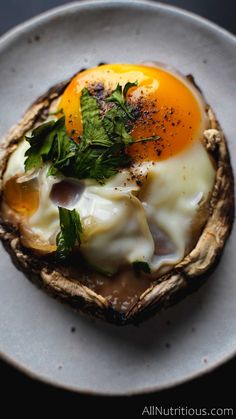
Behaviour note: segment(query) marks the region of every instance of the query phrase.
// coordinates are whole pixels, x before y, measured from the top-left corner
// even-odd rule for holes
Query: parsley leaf
[[[119,83],[116,88],[112,93],[106,100],[108,102],[112,102],[121,107],[125,113],[126,113],[129,118],[129,119],[133,120],[134,118],[132,114],[131,113],[130,107],[127,105],[125,100],[128,90],[132,87],[137,86],[137,82],[134,83],[128,82],[124,87],[122,91],[122,87]]]
[[[31,137],[25,137],[30,146],[25,155],[25,171],[39,168],[46,162],[52,162],[47,175],[55,175],[59,170],[64,176],[75,177],[79,179],[94,179],[101,184],[108,178],[116,174],[120,169],[130,164],[132,160],[131,156],[126,152],[126,147],[137,142],[142,142],[158,140],[160,136],[155,136],[134,141],[130,133],[133,127],[133,117],[130,106],[126,102],[126,98],[129,88],[137,86],[137,82],[125,84],[124,89],[119,85],[106,100],[113,103],[112,107],[102,116],[98,101],[90,93],[86,87],[81,92],[80,102],[83,130],[79,144],[72,140],[67,134],[65,124],[65,117],[63,116],[56,121],[45,123],[33,130]],[[80,245],[82,229],[79,213],[75,209],[69,210],[58,206],[61,230],[56,239],[57,247],[56,256],[57,260],[62,261],[70,254],[76,244]],[[141,272],[150,273],[150,268],[147,262],[135,261],[132,266],[138,274]]]
[[[26,151],[25,156],[27,157],[25,161],[25,171],[33,169],[38,169],[43,163],[45,157],[47,157],[51,149],[54,138],[54,133],[55,135],[54,128],[55,124],[54,120],[49,122],[41,125],[33,130],[31,137],[25,137],[30,144],[30,148]]]
[[[123,145],[119,144],[116,144],[111,147],[106,149],[99,147],[88,149],[82,153],[78,155],[74,165],[73,171],[75,176],[80,179],[88,178],[97,180],[99,183],[103,184],[106,179],[116,174],[120,168],[125,167],[131,162],[131,158],[128,154],[124,153]]]
[[[126,151],[126,147],[137,142],[143,142],[156,140],[160,138],[159,136],[152,137],[134,141],[130,133],[133,127],[132,116],[129,108],[125,101],[128,90],[132,87],[137,85],[136,81],[135,83],[126,83],[123,89],[119,84],[107,100],[113,103],[112,107],[102,116],[97,99],[91,95],[87,88],[82,89],[80,100],[81,112],[83,126],[83,130],[79,144],[72,140],[68,135],[66,131],[64,116],[56,121],[51,121],[40,126],[33,130],[31,137],[25,137],[30,144],[30,148],[26,151],[25,170],[36,169],[42,166],[44,162],[52,162],[48,172],[48,176],[61,172],[66,176],[75,177],[79,179],[83,179],[88,178],[97,180],[101,184],[108,178],[116,174],[120,168],[125,167],[131,163],[131,157]]]
[[[48,171],[48,176],[55,175],[59,171],[63,172],[66,167],[70,165],[72,156],[73,157],[76,155],[79,147],[77,143],[68,137],[65,129],[65,125],[63,124],[60,129],[57,130],[57,135],[55,136],[53,144],[50,153],[49,158],[51,159],[52,163]],[[64,118],[62,118],[57,122],[61,121],[62,125]]]
[[[132,138],[126,130],[125,123],[126,113],[118,107],[114,107],[107,111],[103,119],[100,114],[100,109],[96,99],[89,93],[88,89],[84,88],[81,95],[81,110],[83,125],[83,131],[77,155],[72,165],[72,172],[77,178],[81,179],[86,178],[95,179],[100,183],[104,183],[105,179],[115,175],[120,168],[126,166],[130,163],[131,159],[129,155],[125,152],[125,147],[132,142]]]
[[[25,161],[25,171],[32,169],[38,169],[47,161],[51,161],[52,165],[49,169],[48,175],[54,175],[65,166],[67,166],[70,162],[70,158],[75,155],[78,145],[68,137],[65,127],[65,118],[63,117],[55,121],[51,121],[40,126],[33,130],[31,137],[26,137],[26,139],[30,144],[30,148],[26,151],[25,156],[27,157]]]
[[[106,113],[103,119],[103,124],[106,130],[108,135],[113,137],[113,142],[122,142],[126,145],[127,145],[131,144],[133,140],[131,136],[128,132],[129,129],[130,131],[130,127],[128,127],[127,115],[126,114],[121,108],[114,107],[109,110]]]
[[[58,206],[61,231],[59,233],[56,240],[57,245],[56,256],[56,260],[60,261],[64,260],[70,253],[73,249],[76,244],[80,244],[81,240],[80,238],[82,231],[82,227],[79,214],[75,209],[71,210],[66,209]]]
[[[81,110],[83,126],[83,131],[81,139],[80,148],[81,152],[91,145],[96,145],[106,147],[110,147],[112,144],[106,131],[103,125],[101,116],[100,115],[100,109],[98,105],[97,101],[89,92],[87,88],[84,88],[82,91],[80,101]]]
[[[127,95],[129,89],[133,87],[138,86],[138,82],[136,81],[134,82],[127,82],[124,87],[123,90],[123,95],[125,99]]]
[[[123,145],[115,144],[107,150],[100,154],[90,172],[90,176],[95,179],[100,183],[104,183],[105,179],[113,176],[117,173],[120,168],[125,167],[131,162],[131,158],[128,154],[124,153]]]

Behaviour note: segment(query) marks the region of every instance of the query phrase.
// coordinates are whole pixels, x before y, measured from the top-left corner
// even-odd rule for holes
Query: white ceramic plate
[[[227,244],[224,255],[215,273],[199,291],[171,309],[158,315],[138,328],[131,326],[120,328],[85,318],[73,312],[70,308],[55,301],[33,285],[14,266],[4,248],[0,249],[0,349],[3,357],[30,375],[59,386],[83,392],[91,392],[103,394],[127,394],[162,389],[184,381],[210,370],[233,356],[236,349],[236,280],[236,243],[234,230]],[[69,77],[83,67],[93,66],[100,62],[136,62],[153,59],[173,65],[184,73],[192,73],[216,112],[228,139],[234,167],[236,162],[235,129],[235,101],[236,43],[234,37],[222,29],[205,20],[184,11],[155,3],[130,1],[75,3],[53,10],[17,27],[0,40],[0,132],[1,136],[18,120],[30,103],[50,86]],[[77,330],[72,334],[71,327]]]

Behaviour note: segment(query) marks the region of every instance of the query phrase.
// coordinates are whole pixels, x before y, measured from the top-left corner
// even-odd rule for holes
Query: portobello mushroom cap
[[[77,310],[105,320],[118,325],[125,325],[131,323],[139,323],[161,309],[168,307],[177,302],[198,288],[207,278],[219,260],[232,227],[234,215],[234,182],[229,153],[224,135],[211,107],[207,105],[206,110],[209,116],[210,126],[204,133],[204,144],[215,163],[216,171],[215,182],[210,202],[210,215],[193,250],[179,263],[170,271],[150,283],[150,287],[145,290],[134,304],[124,312],[119,311],[114,308],[108,299],[98,294],[79,281],[68,276],[57,266],[34,254],[24,247],[21,243],[18,230],[10,224],[5,222],[0,213],[0,237],[18,267],[25,272],[28,277],[54,296],[68,303]],[[0,192],[2,198],[3,184],[3,176],[10,155],[16,148],[23,135],[36,124],[44,121],[47,116],[50,105],[61,95],[71,79],[54,86],[32,104],[17,125],[11,129],[7,135],[2,139],[0,146]],[[193,76],[186,76],[194,83]]]

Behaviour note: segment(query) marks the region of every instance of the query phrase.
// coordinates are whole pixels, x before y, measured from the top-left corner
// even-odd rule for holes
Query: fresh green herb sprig
[[[108,135],[104,126],[102,119],[100,115],[100,109],[98,105],[97,101],[89,92],[87,88],[85,88],[82,90],[80,102],[82,119],[83,125],[83,131],[80,142],[79,151],[82,152],[88,148],[92,146],[111,147],[113,143],[112,139]]]
[[[57,245],[56,256],[56,261],[61,261],[65,259],[71,252],[76,244],[80,245],[81,239],[82,227],[79,214],[75,209],[71,210],[65,209],[67,208],[58,207],[59,213],[60,226],[61,230],[58,235],[56,241]]]
[[[138,85],[138,84],[137,80],[136,82],[130,82],[126,83],[123,89],[121,85],[119,83],[116,88],[112,93],[106,100],[108,102],[112,102],[120,106],[130,119],[133,120],[134,118],[131,112],[131,107],[127,104],[126,99],[127,94],[129,89]]]
[[[126,104],[126,98],[128,91],[131,87],[137,86],[137,82],[133,83],[127,82],[123,89],[118,83],[116,88],[105,101],[113,103],[113,105],[102,118],[99,105],[96,98],[91,95],[87,88],[82,89],[80,102],[83,127],[83,131],[78,143],[71,139],[66,132],[64,116],[56,121],[51,121],[40,126],[33,130],[31,137],[25,137],[31,147],[26,151],[25,170],[37,169],[42,166],[44,162],[52,162],[47,175],[56,175],[58,171],[69,177],[75,177],[79,179],[90,178],[102,183],[108,178],[116,174],[120,168],[123,168],[131,163],[131,157],[126,151],[126,147],[136,142],[130,134],[133,118],[130,105]],[[142,142],[152,141],[161,138],[157,136],[138,140]]]
[[[64,116],[56,121],[52,121],[45,123],[33,130],[32,135],[26,138],[31,147],[26,151],[25,170],[37,169],[42,166],[44,162],[52,162],[47,175],[56,175],[58,171],[62,172],[64,175],[81,179],[86,178],[92,178],[102,183],[108,178],[116,174],[119,169],[129,164],[131,160],[130,156],[125,152],[125,147],[133,142],[132,138],[126,129],[125,124],[126,113],[121,107],[115,106],[107,112],[103,119],[100,114],[100,109],[96,99],[89,92],[85,87],[82,91],[80,103],[83,126],[83,132],[81,136],[79,144],[72,140],[66,132]]]
[[[49,169],[48,175],[54,175],[59,171],[63,171],[64,168],[69,165],[71,160],[76,154],[79,146],[71,139],[67,135],[65,127],[65,118],[64,116],[56,121],[50,121],[41,125],[33,130],[31,137],[25,137],[30,145],[25,154],[26,158],[25,163],[25,171],[27,171],[40,168],[43,164],[48,161],[52,163]]]
[[[82,179],[87,178],[94,179],[102,185],[105,181],[105,180],[113,176],[117,173],[120,168],[125,167],[131,162],[131,157],[127,154],[123,152],[123,146],[119,144],[116,144],[111,147],[105,149],[101,147],[95,147],[89,148],[79,155],[75,161],[73,171],[73,176]]]
[[[31,136],[26,138],[30,145],[25,154],[25,171],[41,168],[46,161],[51,163],[47,175],[56,175],[59,171],[66,176],[81,179],[94,179],[102,184],[107,179],[116,174],[120,169],[129,165],[132,161],[131,157],[126,151],[126,147],[136,142],[130,134],[134,120],[131,107],[126,101],[128,90],[132,87],[137,86],[137,82],[126,84],[123,89],[119,84],[107,99],[113,105],[102,117],[98,101],[85,87],[82,91],[80,103],[83,126],[83,131],[78,143],[71,139],[66,132],[64,116],[57,120],[45,123],[33,130]],[[82,229],[79,213],[75,210],[70,210],[59,207],[60,226],[61,230],[57,237],[57,247],[56,256],[57,260],[64,260],[71,252],[76,244],[80,245]],[[143,262],[134,262],[133,266],[136,272],[150,272],[149,265]],[[157,136],[138,140],[142,142],[152,141],[161,138]]]

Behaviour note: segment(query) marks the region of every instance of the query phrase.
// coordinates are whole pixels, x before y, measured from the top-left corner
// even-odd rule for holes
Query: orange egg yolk
[[[39,204],[39,193],[34,181],[30,181],[22,183],[17,183],[17,177],[13,177],[7,181],[5,185],[4,192],[4,197],[6,202],[9,207],[23,216],[29,216],[33,214],[38,208]]]
[[[127,101],[133,109],[133,115],[136,115],[131,133],[134,140],[155,136],[160,136],[159,140],[143,142],[129,146],[128,151],[136,161],[156,161],[166,159],[178,153],[191,144],[191,142],[200,137],[203,130],[203,113],[194,89],[177,76],[161,68],[148,67],[143,65],[115,64],[101,66],[84,71],[76,75],[66,89],[58,106],[58,110],[62,109],[65,116],[67,133],[75,140],[82,134],[83,128],[80,106],[80,96],[83,88],[87,87],[92,94],[100,90],[105,97],[97,100],[103,100],[116,88],[118,83],[123,86],[128,82],[138,82],[137,87],[130,88],[127,97]]]

